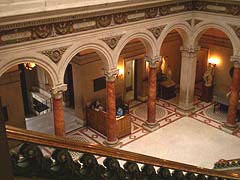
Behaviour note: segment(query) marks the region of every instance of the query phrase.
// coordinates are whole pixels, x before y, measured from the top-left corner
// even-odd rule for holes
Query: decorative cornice
[[[120,35],[109,37],[102,39],[111,49],[114,49],[117,45],[119,41],[123,35],[122,33],[121,35]]]
[[[61,99],[62,97],[62,93],[66,91],[67,91],[67,84],[61,84],[59,85],[58,85],[54,87],[50,90],[51,93],[53,98],[57,99]]]
[[[41,53],[50,58],[54,63],[58,63],[65,51],[67,50],[68,46],[64,46],[66,47],[62,47],[48,50],[42,51]]]
[[[118,76],[119,70],[117,69],[110,69],[112,70],[108,70],[104,71],[104,74],[106,78],[106,81],[112,82],[115,81],[117,74]]]
[[[239,39],[240,39],[240,26],[232,25],[229,26],[235,31],[235,32]]]
[[[164,26],[155,27],[148,29],[151,33],[152,31],[152,33],[157,40],[158,38],[161,34],[161,33],[165,27],[167,25],[162,25]]]
[[[197,0],[193,1],[189,1],[191,0],[183,2],[176,2],[162,3],[151,5],[155,7],[149,7],[145,8],[139,7],[135,7],[139,10],[124,10],[115,14],[105,14],[101,12],[103,15],[99,16],[95,16],[85,15],[83,18],[83,15],[77,14],[73,16],[68,16],[52,18],[38,20],[12,24],[2,25],[0,27],[0,46],[30,41],[34,41],[40,39],[52,38],[94,29],[102,28],[124,24],[143,20],[153,18],[194,10],[197,11],[201,11],[232,15],[235,16],[240,16],[240,5],[235,3],[230,4],[225,2],[217,1]],[[195,21],[195,25],[197,24]]]

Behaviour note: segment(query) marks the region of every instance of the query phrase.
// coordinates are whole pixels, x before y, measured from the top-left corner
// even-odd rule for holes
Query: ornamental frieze
[[[135,7],[139,10],[121,10],[125,12],[118,12],[115,14],[108,14],[100,16],[86,17],[81,16],[83,15],[78,14],[71,16],[60,17],[44,19],[33,21],[4,25],[0,26],[0,46],[36,40],[40,39],[44,39],[52,37],[63,36],[69,34],[90,30],[98,28],[103,28],[111,26],[115,26],[132,22],[140,21],[146,19],[154,18],[160,16],[164,16],[193,10],[211,12],[224,14],[228,14],[236,16],[240,16],[240,5],[223,2],[210,2],[206,0],[202,0],[190,1],[174,3],[171,2],[162,4],[163,3],[156,4],[152,7]],[[196,24],[196,20],[192,25]],[[159,31],[158,29],[155,34]]]
[[[66,47],[62,47],[48,50],[42,51],[41,53],[50,58],[54,63],[58,63],[60,60],[65,51],[67,50],[68,46],[64,46]]]
[[[162,26],[156,27],[148,29],[151,33],[152,31],[152,33],[157,40],[158,38],[161,34],[162,30],[164,29],[166,25],[164,25]]]
[[[123,34],[115,36],[114,36],[102,39],[111,49],[114,49],[117,45],[119,41],[123,35]]]
[[[232,25],[229,26],[235,31],[235,32],[239,39],[240,39],[240,26]]]

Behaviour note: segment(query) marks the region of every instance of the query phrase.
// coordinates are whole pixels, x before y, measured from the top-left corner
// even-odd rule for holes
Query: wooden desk
[[[107,113],[103,111],[96,111],[90,108],[87,108],[87,126],[88,126],[96,130],[105,136],[107,136]],[[129,115],[127,113],[126,115],[119,118],[116,118],[117,133],[118,138],[124,137],[125,136],[131,134],[131,120]]]

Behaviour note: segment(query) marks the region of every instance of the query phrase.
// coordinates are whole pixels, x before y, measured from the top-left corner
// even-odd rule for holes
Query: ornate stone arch
[[[13,59],[9,58],[5,60],[0,61],[0,76],[2,76],[7,70],[16,65],[23,63],[32,62],[44,69],[49,75],[51,79],[51,84],[53,88],[59,84],[59,79],[57,73],[57,68],[55,64],[48,58],[40,54],[33,54],[35,55],[31,55],[25,56],[24,55],[17,57],[15,56]]]
[[[112,61],[112,55],[109,48],[103,41],[95,40],[95,42],[89,42],[77,43],[73,45],[69,48],[67,50],[62,57],[58,64],[59,79],[63,82],[65,71],[67,67],[67,66],[75,55],[80,52],[85,50],[90,49],[95,50],[96,52],[100,57],[102,59],[106,70],[109,70],[113,68],[114,67]]]
[[[159,54],[156,47],[156,42],[155,38],[151,32],[146,30],[144,31],[137,31],[139,32],[134,31],[134,32],[126,34],[122,37],[118,43],[117,47],[114,50],[113,58],[115,67],[117,67],[118,60],[121,53],[123,49],[131,40],[135,39],[139,39],[144,45],[146,49],[146,55],[152,58],[153,58],[159,55]]]
[[[220,30],[226,34],[230,40],[232,44],[233,50],[233,55],[237,55],[239,52],[238,51],[240,47],[240,43],[239,39],[232,28],[227,24],[217,21],[203,21],[196,25],[193,29],[193,33],[192,40],[191,40],[196,47],[201,36],[204,32],[210,28],[214,28]]]
[[[167,36],[172,30],[176,30],[180,35],[182,39],[183,43],[184,48],[185,47],[189,46],[189,41],[192,34],[191,31],[191,26],[185,21],[183,22],[174,22],[170,24],[166,25],[166,26],[163,30],[157,42],[157,46],[159,51],[162,46],[162,44],[164,40]]]

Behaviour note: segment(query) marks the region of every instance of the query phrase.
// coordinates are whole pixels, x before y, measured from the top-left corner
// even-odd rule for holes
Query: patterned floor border
[[[150,132],[143,129],[142,125],[145,121],[145,119],[135,114],[134,110],[144,103],[140,103],[135,105],[130,109],[130,113],[132,125],[131,130],[132,133],[129,135],[120,139],[119,138],[120,144],[118,148],[121,148],[149,134],[155,132]],[[212,118],[207,116],[204,112],[214,104],[200,101],[196,101],[195,104],[195,110],[188,116],[195,120],[217,129],[223,131],[222,126],[223,123]],[[104,145],[103,142],[105,141],[106,137],[97,131],[91,128],[87,127],[81,128],[68,133],[67,137],[78,141]],[[158,99],[156,105],[164,109],[166,113],[159,119],[157,121],[160,125],[160,129],[171,124],[172,123],[177,121],[185,116],[180,113],[176,110],[178,109],[177,105],[173,103],[166,100]],[[53,148],[43,147],[43,154],[49,156],[53,150]],[[82,153],[71,152],[73,159],[76,159]],[[240,138],[240,129],[232,135]],[[96,157],[99,158],[101,157]]]

